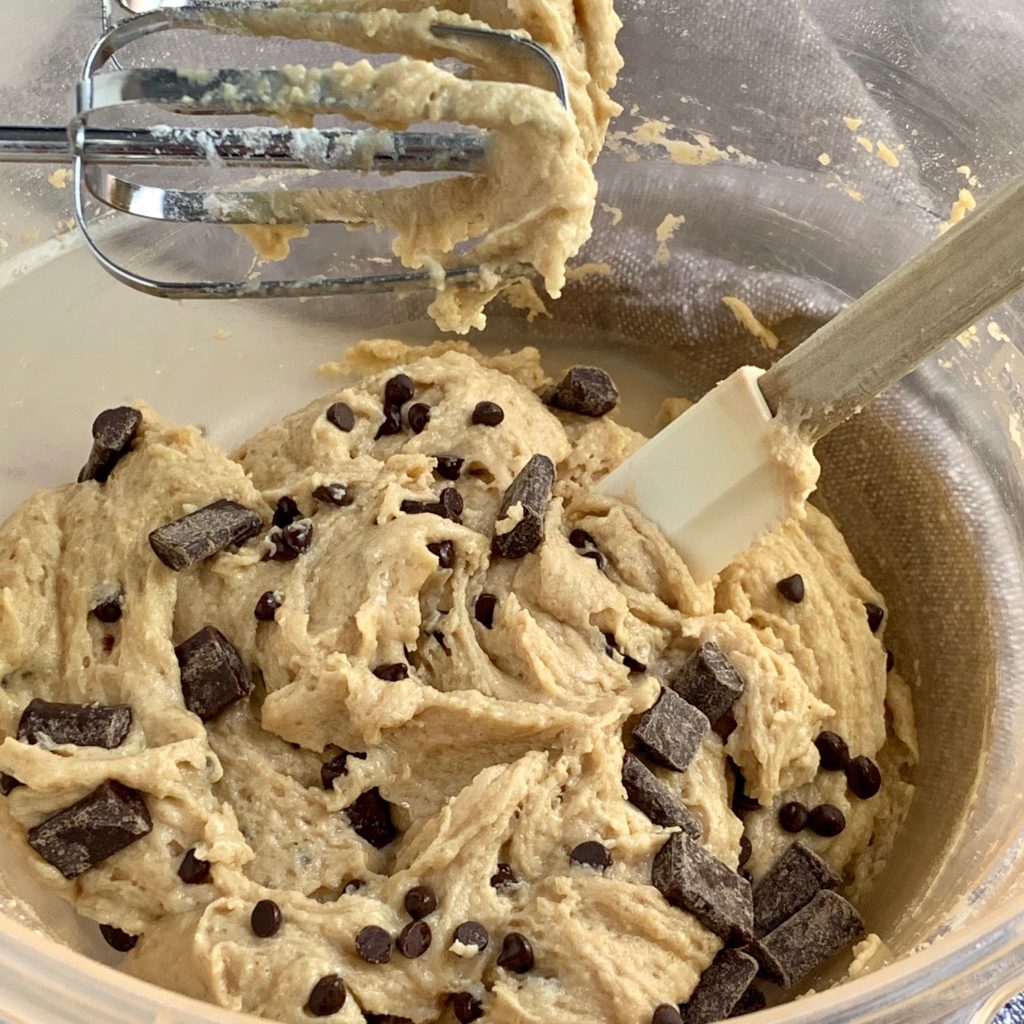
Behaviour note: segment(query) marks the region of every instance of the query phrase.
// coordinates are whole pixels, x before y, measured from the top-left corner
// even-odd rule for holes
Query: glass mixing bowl
[[[737,326],[720,298],[739,294],[779,333],[784,351],[934,236],[964,187],[982,198],[1021,167],[1016,142],[1024,137],[1024,68],[1016,59],[1024,29],[1024,0],[864,0],[856,4],[806,0],[620,0],[626,69],[616,95],[625,108],[599,166],[602,203],[584,259],[610,268],[575,279],[547,317],[529,323],[513,310],[497,308],[480,345],[537,344],[555,369],[583,356],[609,365],[626,391],[625,419],[649,431],[661,396],[701,393],[737,365],[775,359]],[[894,955],[880,970],[756,1018],[765,1023],[987,1021],[1024,981],[1024,621],[1024,356],[1019,315],[1006,306],[818,446],[824,470],[819,500],[840,524],[859,562],[889,600],[895,658],[914,689],[922,755],[911,819],[862,911]],[[68,194],[45,168],[2,168],[0,295],[0,514],[37,488],[72,479],[84,457],[89,423],[98,408],[143,396],[169,417],[203,424],[226,445],[320,392],[313,370],[357,337],[381,333],[415,340],[433,338],[422,295],[296,302],[172,304],[127,291],[102,274],[68,230]],[[4,1024],[223,1023],[243,1019],[128,979],[112,970],[95,928],[32,886],[11,854],[0,851],[0,1019]],[[0,52],[0,122],[59,121],[85,49],[98,32],[98,0],[6,0]],[[159,236],[139,223],[104,228],[104,237],[133,258],[172,277],[201,254],[243,271],[248,257],[231,243],[187,229]],[[318,228],[285,269],[346,265],[349,253],[371,254],[373,241]],[[234,49],[191,42],[190,63],[227,64]],[[660,260],[656,230],[668,213],[686,217]]]

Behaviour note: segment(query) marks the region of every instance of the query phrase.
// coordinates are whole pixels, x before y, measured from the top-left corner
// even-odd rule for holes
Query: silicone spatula
[[[664,530],[699,582],[711,578],[788,514],[799,485],[795,472],[772,455],[773,426],[779,421],[811,445],[1024,285],[1024,175],[1007,186],[767,370],[744,366],[719,384],[602,481],[599,491],[635,504]]]

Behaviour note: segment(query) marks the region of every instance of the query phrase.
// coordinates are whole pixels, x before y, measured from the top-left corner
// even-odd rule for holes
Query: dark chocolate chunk
[[[374,676],[384,681],[393,682],[406,679],[409,675],[409,667],[407,663],[401,662],[381,665],[372,670]]]
[[[499,511],[492,543],[492,548],[495,555],[512,559],[519,559],[536,550],[543,541],[545,516],[555,478],[555,470],[552,462],[546,455],[534,455],[522,469],[506,491]],[[499,532],[513,508],[521,509],[521,514],[512,527],[505,532]]]
[[[269,558],[273,560],[286,561],[294,560],[301,554],[308,550],[312,543],[313,537],[313,523],[307,519],[301,519],[283,528],[272,530],[268,536],[271,547]]]
[[[483,425],[491,427],[497,426],[503,422],[505,414],[501,406],[491,401],[481,401],[475,407],[471,419],[472,425]]]
[[[634,754],[628,753],[624,757],[622,779],[629,801],[647,816],[654,824],[662,826],[677,826],[693,838],[698,839],[702,836],[702,824],[688,809],[674,798],[668,789],[652,771]]]
[[[108,924],[99,924],[99,930],[106,943],[117,952],[127,953],[134,949],[139,940],[139,936],[127,933],[116,927]]]
[[[408,923],[400,933],[396,942],[396,947],[402,955],[409,959],[416,959],[425,953],[431,944],[432,940],[432,934],[429,924],[425,921],[419,920]]]
[[[28,841],[34,850],[69,879],[75,878],[148,834],[152,829],[152,821],[142,794],[112,780],[104,783],[83,799],[56,814],[28,831]]]
[[[791,801],[784,804],[779,808],[778,815],[779,824],[786,832],[797,833],[807,827],[809,814],[807,808],[801,803],[797,801]]]
[[[302,512],[294,499],[286,495],[280,498],[276,504],[273,516],[273,524],[277,527],[282,528],[290,525],[297,520],[302,518]]]
[[[12,792],[23,785],[20,781],[10,774],[4,773],[0,773],[0,795],[7,797]]]
[[[762,970],[772,981],[786,988],[793,986],[813,970],[866,933],[863,921],[854,907],[840,895],[828,889],[823,889],[816,894],[808,904],[759,941],[750,946],[750,951],[759,962]]]
[[[429,543],[427,546],[428,550],[438,558],[439,568],[446,569],[450,569],[454,567],[455,563],[455,550],[453,541],[445,541]]]
[[[763,992],[752,984],[737,1002],[729,1016],[733,1018],[755,1013],[766,1008],[767,1004],[767,999]]]
[[[248,675],[239,653],[221,632],[212,626],[206,626],[175,649],[180,668],[182,690],[186,707],[205,721],[211,720],[232,704],[248,696],[252,688]]]
[[[739,816],[758,809],[760,805],[758,801],[746,793],[746,780],[741,768],[729,757],[727,763],[732,772],[734,779],[734,783],[731,801],[732,810]]]
[[[278,932],[283,922],[283,917],[279,906],[274,900],[264,899],[256,903],[250,915],[250,928],[258,938],[270,938]]]
[[[349,492],[347,485],[335,482],[318,486],[312,493],[313,498],[321,503],[335,507],[343,507],[351,504],[353,499]]]
[[[209,881],[211,873],[211,863],[196,856],[195,849],[190,849],[185,855],[178,868],[178,876],[185,884],[204,884]]]
[[[498,891],[506,890],[518,884],[519,880],[510,865],[502,862],[497,865],[497,870],[490,880],[490,885]]]
[[[709,722],[703,714],[668,688],[663,687],[656,703],[641,716],[632,734],[635,741],[642,745],[652,758],[662,765],[677,771],[686,771],[698,750],[703,737],[710,729]]]
[[[386,382],[384,396],[384,403],[386,407],[400,407],[413,398],[415,394],[415,385],[411,378],[405,373],[399,373],[391,378]]]
[[[704,713],[710,723],[717,723],[722,716],[730,710],[745,688],[745,681],[732,664],[728,657],[714,641],[705,641],[667,684],[681,697]]]
[[[611,411],[618,402],[619,393],[609,374],[601,368],[590,366],[574,366],[568,370],[563,379],[546,394],[544,400],[550,406],[589,417],[600,417]]]
[[[895,663],[895,659],[893,651],[889,649],[886,649],[886,674],[893,670]]]
[[[376,848],[381,850],[396,838],[397,832],[391,818],[390,804],[381,796],[378,789],[374,788],[360,795],[344,812],[356,834]]]
[[[462,469],[464,464],[464,459],[456,456],[444,455],[435,456],[436,465],[435,471],[438,476],[447,480],[454,481],[460,478]]]
[[[846,777],[849,788],[859,799],[869,799],[878,793],[882,785],[882,777],[880,771],[875,762],[866,756],[862,755],[851,760],[846,768]]]
[[[673,834],[654,858],[652,873],[652,883],[670,903],[694,915],[707,927],[728,942],[745,941],[753,934],[753,907],[749,883],[707,851],[700,843],[681,832]]]
[[[121,458],[128,453],[142,421],[142,414],[133,407],[123,406],[106,410],[98,415],[92,426],[93,443],[87,462],[78,475],[78,482],[94,480],[101,484],[106,481]]]
[[[385,407],[384,412],[384,418],[379,426],[374,439],[377,440],[387,436],[393,436],[401,433],[402,429],[402,416],[401,407]]]
[[[821,804],[811,809],[808,816],[808,827],[816,834],[823,837],[833,837],[841,833],[846,828],[846,821],[842,811],[836,806],[829,804]]]
[[[331,790],[335,779],[347,775],[347,761],[349,757],[365,760],[367,754],[359,752],[350,752],[342,750],[338,755],[325,762],[321,767],[321,780],[324,790]]]
[[[481,952],[487,949],[489,942],[489,933],[485,926],[478,922],[472,921],[466,921],[457,926],[454,933],[454,941],[470,947],[475,947]]]
[[[98,621],[108,624],[114,624],[122,618],[124,593],[119,588],[116,592],[98,602],[92,609],[92,613]]]
[[[368,963],[381,965],[389,963],[391,959],[393,942],[390,934],[383,928],[373,925],[369,925],[362,928],[356,935],[355,944],[358,955]]]
[[[805,594],[804,580],[800,574],[794,574],[777,582],[776,587],[781,596],[793,603],[801,603]]]
[[[493,629],[494,616],[498,603],[498,599],[496,595],[489,593],[481,593],[477,598],[474,605],[474,616],[477,621],[487,629]]]
[[[749,861],[752,855],[753,850],[751,841],[746,834],[742,834],[740,838],[740,846],[738,862],[738,868],[744,867]]]
[[[814,742],[819,753],[820,765],[822,769],[830,771],[840,771],[845,770],[850,761],[848,745],[845,740],[835,732],[826,730],[820,733]]]
[[[325,413],[327,420],[339,430],[343,432],[351,432],[355,424],[355,416],[353,410],[347,403],[338,401],[329,406]]]
[[[661,1004],[655,1008],[652,1015],[651,1024],[681,1024],[682,1020],[679,1009],[675,1005],[669,1004]]]
[[[459,491],[455,488],[449,487],[442,490],[440,496],[440,501],[443,511],[441,514],[452,521],[459,522],[459,518],[464,510],[464,500]]]
[[[469,992],[461,992],[451,995],[451,1007],[456,1020],[463,1024],[472,1024],[483,1016],[483,1006],[481,1000]]]
[[[343,980],[336,973],[322,977],[314,986],[308,998],[305,1008],[306,1012],[312,1016],[317,1017],[331,1016],[339,1012],[345,1005],[347,994]]]
[[[404,898],[404,904],[406,911],[413,920],[420,920],[437,910],[438,902],[437,897],[433,889],[428,886],[422,885],[414,887],[407,891]]]
[[[573,547],[578,549],[585,548],[597,548],[597,543],[593,536],[586,531],[580,528],[575,528],[570,532],[568,540]]]
[[[414,434],[420,434],[425,430],[430,421],[431,415],[431,410],[430,406],[424,403],[416,403],[408,409],[406,416],[409,425]]]
[[[699,982],[685,1005],[680,1008],[683,1024],[712,1024],[729,1016],[758,973],[758,963],[752,956],[735,949],[722,949],[702,975]]]
[[[836,887],[841,880],[827,863],[802,843],[794,841],[775,862],[754,889],[753,896],[755,935],[760,937],[772,931],[808,903],[822,889]]]
[[[510,971],[521,974],[529,971],[534,965],[535,959],[531,943],[525,936],[517,932],[510,932],[503,940],[501,949],[497,959],[498,966]]]
[[[261,595],[256,604],[254,611],[254,615],[257,621],[266,622],[275,620],[277,610],[283,605],[283,595],[278,591],[267,591]]]
[[[53,703],[37,698],[31,701],[22,714],[19,722],[17,736],[20,741],[29,744],[36,744],[44,737],[54,743],[110,749],[118,748],[127,736],[132,724],[132,709],[126,705],[114,705]]]
[[[570,853],[570,863],[599,870],[604,870],[612,866],[612,856],[609,850],[601,843],[597,841],[586,841],[576,846]]]
[[[876,633],[884,620],[885,610],[873,603],[865,601],[864,606],[870,631]]]
[[[222,551],[230,546],[240,544],[259,533],[263,525],[259,516],[251,510],[233,501],[222,499],[152,531],[149,536],[150,545],[161,562],[174,571],[181,571]]]

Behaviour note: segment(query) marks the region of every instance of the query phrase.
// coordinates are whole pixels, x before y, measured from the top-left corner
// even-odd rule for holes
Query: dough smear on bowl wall
[[[614,1022],[708,1020],[793,988],[820,962],[866,936],[854,907],[888,856],[913,794],[906,777],[917,753],[908,691],[885,648],[886,601],[862,575],[835,525],[814,508],[776,530],[710,582],[697,585],[673,547],[634,507],[596,494],[595,485],[644,440],[615,421],[616,388],[599,370],[547,376],[534,349],[487,357],[460,343],[418,347],[378,340],[357,345],[335,368],[337,389],[225,454],[193,428],[170,424],[144,404],[101,415],[81,481],[34,495],[0,529],[0,771],[4,772],[4,841],[21,851],[31,874],[104,928],[129,973],[219,1005],[284,1021],[373,1019]]]

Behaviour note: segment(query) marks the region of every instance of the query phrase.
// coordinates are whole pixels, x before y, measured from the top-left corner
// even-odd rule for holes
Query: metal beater
[[[400,171],[478,173],[487,160],[488,133],[475,131],[449,133],[270,127],[212,128],[154,126],[128,129],[103,129],[90,126],[90,117],[101,110],[145,104],[190,116],[273,114],[266,97],[288,84],[281,71],[226,69],[204,72],[204,103],[195,102],[196,72],[167,67],[124,68],[116,56],[123,48],[146,37],[173,30],[221,31],[204,16],[217,12],[274,10],[284,6],[277,0],[248,0],[244,2],[187,2],[183,0],[116,0],[131,17],[114,22],[110,0],[100,0],[103,33],[89,52],[73,97],[72,115],[66,127],[0,126],[0,162],[71,163],[73,170],[75,220],[89,249],[103,268],[122,283],[148,294],[175,299],[301,297],[374,292],[433,285],[432,272],[407,270],[358,276],[322,276],[267,281],[159,281],[119,264],[102,249],[91,229],[86,207],[88,196],[116,211],[164,222],[274,225],[282,223],[279,192],[169,189],[130,181],[108,167],[195,165],[394,173]],[[518,33],[436,22],[430,29],[438,39],[468,40],[513,53],[535,64],[564,106],[569,106],[563,68],[547,49]],[[305,111],[318,114],[346,114],[345,104],[325,90]],[[477,265],[447,267],[449,281],[471,283],[480,274]],[[330,214],[305,215],[302,223],[331,222]]]

